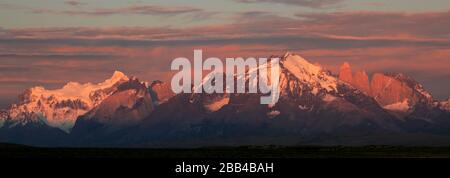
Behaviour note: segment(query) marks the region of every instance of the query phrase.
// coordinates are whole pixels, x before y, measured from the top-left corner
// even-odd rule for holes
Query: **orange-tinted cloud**
[[[448,97],[450,74],[450,30],[450,12],[409,13],[373,12],[351,12],[316,14],[297,14],[296,18],[279,17],[273,14],[263,12],[239,13],[234,23],[181,28],[160,27],[156,28],[142,27],[98,28],[75,27],[65,28],[40,28],[0,29],[0,78],[21,78],[11,85],[11,81],[0,81],[0,86],[16,87],[18,92],[29,86],[32,81],[42,81],[44,85],[53,86],[61,84],[68,80],[84,82],[91,81],[97,82],[106,78],[115,70],[122,70],[126,73],[148,81],[159,79],[168,80],[173,73],[170,69],[170,62],[177,57],[193,58],[193,49],[204,49],[204,57],[267,57],[271,55],[280,55],[286,51],[293,51],[336,72],[339,65],[344,61],[349,61],[355,69],[365,69],[370,72],[380,72],[395,71],[407,73],[426,85],[438,97]],[[43,81],[55,81],[52,85]]]

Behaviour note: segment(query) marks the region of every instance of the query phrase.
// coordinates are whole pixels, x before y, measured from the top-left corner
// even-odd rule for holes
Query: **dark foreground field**
[[[46,148],[32,147],[10,144],[0,144],[0,158],[450,158],[450,147],[412,147],[390,146],[374,146],[352,147],[337,146],[333,147],[309,146],[288,147],[272,146],[252,146],[230,147],[211,147],[191,149],[162,149],[140,148]]]

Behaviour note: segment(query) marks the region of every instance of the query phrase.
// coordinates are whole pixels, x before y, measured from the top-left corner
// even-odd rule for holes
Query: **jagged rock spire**
[[[361,70],[356,72],[353,78],[353,82],[352,83],[355,87],[368,94],[370,94],[370,87],[369,80],[368,76],[364,70]]]
[[[344,62],[341,66],[340,68],[339,77],[340,80],[351,84],[353,82],[353,78],[351,68],[348,62]]]

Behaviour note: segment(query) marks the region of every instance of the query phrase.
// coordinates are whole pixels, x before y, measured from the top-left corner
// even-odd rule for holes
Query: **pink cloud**
[[[337,5],[343,2],[343,0],[234,0],[234,1],[242,3],[274,3],[291,5],[307,7],[312,8],[323,8],[332,7]]]
[[[233,23],[182,28],[157,27],[153,28],[147,27],[91,28],[84,27],[3,29],[0,38],[0,55],[3,66],[0,76],[6,78],[22,77],[18,82],[37,81],[65,81],[69,80],[85,82],[93,80],[99,81],[109,76],[111,72],[117,69],[149,81],[158,79],[167,81],[173,73],[169,68],[171,60],[180,56],[192,58],[193,49],[203,49],[206,57],[210,56],[221,57],[267,57],[271,55],[279,55],[288,50],[301,54],[311,61],[318,62],[335,72],[343,61],[349,61],[357,69],[365,69],[371,72],[396,71],[411,74],[418,78],[431,77],[430,81],[450,75],[450,30],[450,12],[404,13],[382,12],[343,12],[339,13],[313,14],[298,14],[298,18],[282,18],[264,13],[239,14],[246,17],[246,20],[238,20]],[[23,90],[25,85],[19,85],[17,91]],[[268,17],[255,19],[254,15]]]

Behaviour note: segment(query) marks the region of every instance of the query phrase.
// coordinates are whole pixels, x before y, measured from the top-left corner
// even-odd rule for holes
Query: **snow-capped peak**
[[[324,71],[320,65],[316,65],[309,62],[301,56],[289,53],[286,53],[282,61],[281,62],[283,67],[285,68],[299,80],[303,82],[311,84],[315,86],[319,86],[327,90],[327,91],[331,91],[336,90],[337,81],[335,77],[329,75]]]
[[[286,53],[284,58],[282,61],[285,67],[288,68],[295,70],[301,70],[310,74],[317,74],[321,71],[321,67],[317,65],[312,64],[302,57],[298,55],[294,55],[289,53]]]
[[[76,82],[69,82],[60,89],[52,90],[48,90],[41,86],[35,87],[30,89],[30,96],[32,100],[41,97],[46,98],[53,97],[58,100],[80,100],[91,106],[95,104],[91,100],[91,93],[94,91],[103,89],[111,87],[118,82],[122,81],[126,81],[130,79],[126,75],[119,71],[115,71],[112,77],[102,82],[97,84],[87,83],[83,84]]]
[[[111,78],[106,80],[98,85],[112,85],[122,80],[125,81],[129,80],[129,79],[123,72],[119,71],[114,71],[114,72]]]
[[[115,71],[112,77],[98,84],[86,83],[82,84],[77,82],[69,82],[60,89],[48,90],[41,86],[31,88],[25,91],[21,96],[21,102],[17,105],[13,105],[8,111],[9,116],[13,122],[25,124],[31,121],[36,122],[43,122],[52,127],[56,127],[68,132],[73,126],[78,116],[84,114],[97,105],[104,99],[113,93],[118,85],[119,84],[129,80],[127,76],[121,72]]]

